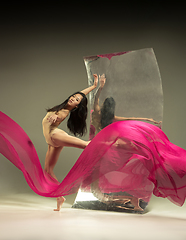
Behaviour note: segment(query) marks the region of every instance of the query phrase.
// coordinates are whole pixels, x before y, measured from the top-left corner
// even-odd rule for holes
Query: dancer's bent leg
[[[62,131],[58,131],[58,132],[52,134],[51,138],[55,145],[65,147],[63,146],[69,147],[73,147],[78,148],[85,149],[89,142],[90,141],[85,141],[76,137],[68,135],[66,132]]]

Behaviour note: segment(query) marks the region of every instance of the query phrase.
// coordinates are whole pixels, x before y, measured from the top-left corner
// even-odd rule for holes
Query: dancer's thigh
[[[71,136],[64,131],[59,129],[57,129],[51,134],[51,138],[55,145],[58,146],[63,146],[61,147],[66,146],[70,147],[85,148],[86,146],[86,142],[76,137]]]

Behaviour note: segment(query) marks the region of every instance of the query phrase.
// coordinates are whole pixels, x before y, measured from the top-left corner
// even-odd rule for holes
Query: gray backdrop
[[[155,10],[152,14],[135,15],[131,10],[130,15],[126,13],[122,15],[114,15],[110,14],[111,18],[98,18],[83,14],[79,20],[80,12],[75,16],[70,13],[64,15],[59,12],[63,10],[56,7],[54,10],[49,8],[46,17],[43,11],[36,13],[32,12],[27,19],[26,12],[23,18],[9,13],[0,25],[1,34],[0,41],[0,110],[7,114],[17,122],[27,133],[33,142],[37,151],[42,165],[44,164],[45,155],[47,148],[42,132],[41,121],[45,114],[45,108],[61,103],[70,94],[78,90],[83,89],[88,86],[86,70],[84,65],[83,56],[88,56],[115,52],[136,50],[146,48],[153,48],[159,65],[162,80],[164,96],[164,110],[163,129],[171,141],[181,147],[185,148],[186,144],[186,130],[185,126],[186,112],[186,106],[185,95],[186,83],[185,79],[186,71],[185,48],[186,36],[184,31],[185,21],[181,18],[181,14],[174,11],[174,16],[169,16],[164,17],[160,12],[157,18]],[[21,172],[12,164],[1,155],[0,158],[0,195],[16,193],[32,193],[25,180]],[[60,182],[64,178],[83,150],[66,148],[62,152],[56,167],[55,172]],[[60,127],[66,130],[66,124],[62,123]],[[88,134],[83,138],[88,140]]]

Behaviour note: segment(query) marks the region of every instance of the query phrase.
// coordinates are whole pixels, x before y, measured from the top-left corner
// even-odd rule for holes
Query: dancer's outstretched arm
[[[98,82],[98,78],[97,74],[92,75],[94,76],[94,84],[91,86],[81,91],[83,93],[86,95],[90,92],[97,87]]]

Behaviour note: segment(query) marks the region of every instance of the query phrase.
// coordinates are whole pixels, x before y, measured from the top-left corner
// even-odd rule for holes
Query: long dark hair
[[[76,137],[77,135],[82,136],[86,133],[87,129],[86,123],[87,113],[87,99],[85,94],[81,92],[76,92],[70,96],[62,103],[53,107],[54,108],[49,108],[48,107],[47,112],[54,112],[57,114],[60,110],[65,109],[69,100],[71,96],[78,94],[81,94],[82,98],[83,97],[81,101],[76,108],[75,108],[71,110],[69,118],[67,122],[67,126],[71,133],[72,132]]]
[[[115,100],[111,97],[107,98],[106,98],[101,109],[101,129],[105,128],[108,125],[112,123],[113,123],[114,118],[115,114]]]

